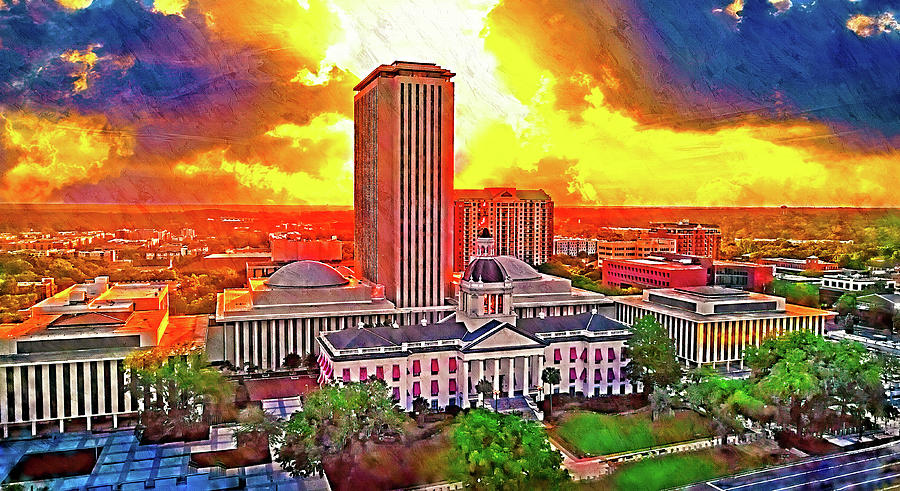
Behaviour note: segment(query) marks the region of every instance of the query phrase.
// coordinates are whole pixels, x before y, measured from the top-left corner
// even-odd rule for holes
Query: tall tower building
[[[355,141],[354,153],[355,259],[358,270],[366,279],[384,285],[386,297],[400,307],[424,307],[442,305],[449,289],[452,267],[452,198],[454,163],[454,84],[450,80],[455,74],[434,64],[396,61],[390,65],[381,65],[364,78],[354,89]]]

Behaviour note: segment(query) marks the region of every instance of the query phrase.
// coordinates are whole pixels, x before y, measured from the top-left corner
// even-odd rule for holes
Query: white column
[[[265,368],[261,360],[261,354],[262,348],[261,343],[258,343],[260,327],[259,321],[252,321],[251,324],[250,343],[249,343],[251,351],[251,362],[256,366],[260,368]]]
[[[284,326],[284,319],[280,319],[276,321],[276,332],[277,334],[280,353],[280,359],[275,361],[280,364],[288,353],[286,350],[286,345],[285,341],[286,335],[286,330]]]
[[[6,373],[6,367],[0,367],[0,424],[4,424],[4,429],[6,424],[9,420],[9,413],[7,405],[7,398]]]
[[[23,417],[22,412],[22,396],[21,375],[20,373],[21,367],[15,366],[13,369],[13,381],[14,405],[13,417],[12,421],[22,421]]]
[[[42,400],[43,410],[43,419],[51,419],[50,402],[50,398],[56,395],[50,393],[50,370],[54,367],[51,365],[42,365],[42,386],[43,396]]]
[[[98,402],[98,407],[93,411],[97,414],[101,414],[105,413],[105,391],[104,389],[107,384],[105,374],[105,364],[102,360],[97,362],[97,380]]]
[[[537,380],[543,389],[545,385],[542,380],[542,374],[544,366],[544,356],[539,354],[537,361]],[[546,354],[546,348],[545,351]]]
[[[500,363],[500,358],[494,358],[492,378],[493,378],[493,391],[495,394],[492,396],[496,398],[496,393],[499,393],[500,389],[499,385]]]
[[[408,361],[401,363],[400,360],[397,360],[400,369],[399,394],[400,404],[406,411],[410,411],[412,409],[410,399],[407,395],[407,391],[411,391],[411,382],[409,384],[407,372],[409,368]],[[391,365],[391,370],[393,370],[393,362]]]
[[[111,386],[111,408],[114,415],[113,422],[114,420],[114,427],[117,427],[117,418],[115,415],[123,409],[119,407],[119,393],[125,388],[119,387],[119,381],[118,383],[119,364],[123,362],[119,360],[113,360],[111,363],[111,369],[112,373],[109,374],[109,382]]]
[[[55,366],[56,376],[56,394],[53,396],[57,398],[57,412],[56,416],[62,421],[65,417],[65,409],[64,405],[65,391],[63,373],[63,364],[58,362]]]
[[[523,389],[523,395],[528,395],[531,383],[531,375],[529,369],[529,356],[525,356],[523,359],[523,375],[522,379]]]
[[[78,389],[83,391],[84,397],[85,415],[90,415],[94,413],[96,408],[93,407],[93,404],[91,390],[91,361],[87,361],[82,364],[84,386]],[[88,417],[88,429],[90,429],[90,417]]]
[[[462,379],[458,386],[457,390],[461,392],[462,396],[461,407],[465,409],[469,407],[469,376],[468,361],[462,361],[461,366],[460,374]]]
[[[514,396],[515,381],[514,377],[515,357],[508,359],[508,385],[507,396],[511,398]]]
[[[33,365],[21,367],[26,371],[28,387],[28,400],[24,402],[29,406],[29,416],[32,421],[37,420],[36,402],[37,398],[35,376],[36,378],[36,367]],[[34,434],[34,424],[32,424],[33,431],[32,434]]]
[[[70,377],[70,392],[71,414],[73,416],[80,416],[78,408],[78,395],[81,391],[77,384],[78,363],[69,363]]]

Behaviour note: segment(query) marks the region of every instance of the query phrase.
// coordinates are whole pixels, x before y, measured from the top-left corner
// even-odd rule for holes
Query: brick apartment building
[[[454,271],[463,271],[474,254],[475,240],[482,229],[487,228],[495,240],[496,254],[512,256],[533,265],[545,263],[553,253],[553,200],[544,190],[520,190],[513,188],[486,188],[482,190],[456,190],[454,208]]]
[[[690,222],[686,220],[676,222],[651,222],[647,237],[654,238],[672,238],[676,240],[676,252],[680,254],[702,256],[718,259],[721,242],[721,231],[717,226]]]

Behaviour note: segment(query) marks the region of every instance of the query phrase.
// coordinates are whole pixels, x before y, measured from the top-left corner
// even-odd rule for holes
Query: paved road
[[[781,467],[759,471],[744,475],[728,477],[693,486],[694,490],[784,491],[817,490],[867,490],[882,489],[892,484],[900,484],[900,442],[869,449],[810,459]]]

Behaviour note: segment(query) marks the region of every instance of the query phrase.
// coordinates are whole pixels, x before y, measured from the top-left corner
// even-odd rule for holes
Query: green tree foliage
[[[130,382],[128,389],[134,397],[144,400],[142,420],[147,421],[151,420],[164,425],[177,425],[186,423],[199,422],[207,405],[218,406],[228,401],[233,393],[233,386],[220,372],[209,365],[202,350],[194,350],[183,347],[154,347],[149,350],[132,352],[124,361],[124,365],[129,374]]]
[[[599,269],[586,267],[581,259],[565,255],[554,255],[548,262],[538,265],[536,269],[542,273],[554,276],[570,279],[573,287],[612,296],[621,295],[639,294],[641,290],[636,288],[622,289],[602,285],[602,274]]]
[[[303,362],[303,360],[298,354],[294,353],[288,353],[284,358],[282,362],[281,366],[286,369],[295,369],[300,367]]]
[[[482,395],[484,401],[485,399],[492,398],[493,400],[493,384],[489,381],[485,379],[482,379],[475,384],[475,388],[477,393]]]
[[[858,298],[857,294],[848,292],[841,295],[835,302],[833,308],[842,315],[846,315],[855,311],[858,307]]]
[[[238,419],[238,424],[234,432],[234,436],[238,447],[246,445],[257,446],[261,448],[268,447],[269,440],[275,442],[281,440],[284,432],[284,422],[277,417],[267,413],[260,407],[251,406],[240,412]]]
[[[629,353],[630,359],[624,368],[629,381],[642,383],[644,393],[648,394],[655,388],[666,390],[680,381],[682,374],[682,368],[676,357],[675,345],[662,325],[651,315],[646,315],[635,322],[631,327],[632,335],[626,342],[626,346]]]
[[[821,423],[831,408],[838,408],[841,419],[848,416],[859,425],[864,424],[868,416],[878,417],[884,414],[883,360],[867,351],[860,343],[846,341],[830,342],[808,331],[797,331],[784,336],[768,339],[759,347],[748,347],[745,353],[745,361],[752,371],[750,382],[754,384],[754,395],[788,411],[787,418],[801,435],[806,429],[807,423]]]
[[[703,367],[692,371],[688,376],[688,382],[685,387],[685,393],[687,401],[696,408],[707,414],[711,415],[722,423],[732,424],[736,415],[740,415],[757,420],[765,420],[769,416],[766,412],[765,402],[753,395],[754,391],[753,385],[747,380],[726,378],[719,373],[707,367]]]
[[[772,281],[773,295],[785,297],[789,303],[811,307],[820,307],[819,287],[810,283],[797,283],[778,279]]]
[[[452,439],[456,460],[452,466],[452,474],[471,488],[488,490],[503,489],[515,490],[532,488],[539,489],[559,489],[567,486],[570,482],[568,474],[561,466],[563,457],[549,443],[544,428],[537,423],[524,420],[516,415],[508,415],[479,410],[474,410],[459,415]]]
[[[559,384],[561,380],[560,370],[555,367],[545,367],[541,374],[541,378],[542,382],[550,386],[548,397],[550,406],[549,407],[549,412],[552,417],[552,409],[553,387]]]
[[[287,423],[277,454],[276,460],[294,476],[322,473],[322,460],[328,455],[340,454],[354,442],[365,442],[375,437],[400,431],[406,417],[396,407],[384,382],[379,380],[370,380],[363,382],[354,382],[341,385],[328,385],[307,395],[303,410],[295,413]]]

